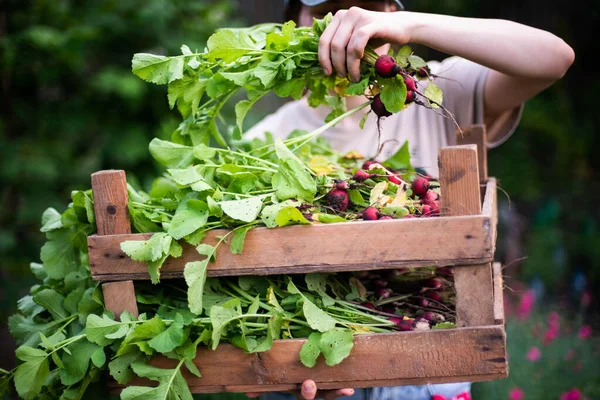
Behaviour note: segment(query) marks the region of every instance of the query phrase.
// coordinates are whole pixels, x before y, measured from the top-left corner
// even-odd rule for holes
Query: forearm
[[[574,55],[573,50],[563,40],[548,32],[506,20],[466,18],[432,14],[399,12],[397,16],[409,19],[410,29],[410,42],[424,45],[446,53],[459,56],[468,59],[510,76],[551,81],[559,79],[564,75],[573,61]]]

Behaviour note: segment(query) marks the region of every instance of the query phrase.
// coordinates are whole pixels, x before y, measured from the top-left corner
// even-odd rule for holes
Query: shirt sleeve
[[[460,57],[452,56],[440,62],[429,62],[432,74],[438,77],[433,79],[443,92],[445,108],[452,114],[461,127],[484,123],[484,103],[485,85],[490,69],[481,65]],[[494,148],[505,142],[514,132],[521,119],[524,102],[512,111],[509,118],[505,119],[495,135],[495,142],[488,142],[488,148]],[[449,143],[455,143],[455,137],[448,137]]]

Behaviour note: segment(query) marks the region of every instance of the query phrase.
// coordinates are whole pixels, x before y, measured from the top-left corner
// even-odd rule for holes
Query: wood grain
[[[494,296],[494,320],[495,324],[500,325],[504,324],[505,320],[505,316],[503,300],[503,287],[504,283],[503,280],[501,263],[496,262],[492,264],[493,274]]]
[[[112,311],[118,320],[123,311],[127,311],[137,317],[138,315],[138,310],[134,287],[133,281],[128,280],[126,281],[104,283],[102,287],[105,305],[108,310]]]
[[[455,146],[441,149],[439,154],[440,174],[440,183],[442,190],[440,205],[441,211],[447,215],[459,216],[464,215],[482,214],[481,192],[479,182],[477,145],[466,145],[464,146]],[[479,326],[494,324],[492,272],[490,263],[483,263],[479,265],[454,268],[454,275],[456,294],[456,312],[457,326]],[[488,219],[490,233],[495,235],[495,225]],[[493,214],[493,210],[485,210]],[[495,195],[491,191],[489,195]]]
[[[456,145],[464,145],[473,144],[477,146],[478,165],[480,182],[483,183],[488,180],[487,151],[487,137],[485,125],[473,125],[466,128],[462,129],[462,133],[457,130],[456,135]]]
[[[344,271],[413,267],[479,264],[492,261],[495,245],[492,241],[490,217],[481,215],[460,217],[443,217],[380,221],[356,221],[343,223],[286,227],[273,229],[257,228],[247,233],[242,255],[233,255],[225,244],[217,249],[217,261],[208,265],[208,276],[259,275],[324,271]],[[126,240],[147,240],[152,234],[89,236],[88,241],[91,273],[95,280],[149,279],[146,263],[134,262],[120,250],[120,243]],[[184,252],[181,258],[168,258],[161,270],[161,278],[181,278],[186,262],[204,259],[192,246],[183,244]],[[226,231],[216,230],[208,233],[205,243],[214,244]]]
[[[127,234],[131,232],[131,228],[128,211],[128,196],[125,172],[121,170],[108,170],[96,172],[91,176],[93,196],[97,230],[97,235]]]
[[[271,350],[263,353],[247,354],[231,345],[223,344],[215,351],[200,347],[194,362],[199,368],[203,378],[199,378],[184,372],[189,385],[195,393],[228,391],[242,392],[290,390],[306,379],[313,379],[319,387],[330,389],[349,387],[362,387],[454,382],[500,379],[507,376],[506,339],[503,326],[487,326],[485,327],[361,335],[355,336],[352,352],[342,363],[332,367],[326,365],[321,357],[313,368],[306,368],[300,363],[299,352],[306,339],[276,340]],[[163,368],[173,368],[174,361],[163,357],[156,357],[150,364]],[[136,379],[130,385],[153,384],[147,380]],[[115,382],[110,383],[113,388],[123,387]]]

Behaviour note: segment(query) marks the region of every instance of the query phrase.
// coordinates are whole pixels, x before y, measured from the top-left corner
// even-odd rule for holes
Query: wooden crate
[[[357,335],[351,355],[337,366],[329,367],[321,359],[314,368],[304,368],[298,356],[305,339],[276,340],[271,350],[263,353],[247,354],[230,344],[222,344],[214,351],[200,347],[195,361],[202,374],[202,378],[186,374],[192,393],[279,391],[297,389],[306,378],[314,379],[322,389],[371,387],[502,379],[508,375],[502,294],[502,278],[499,264],[492,263],[495,249],[497,216],[495,179],[487,177],[485,158],[485,128],[478,126],[465,131],[458,141],[477,143],[443,148],[439,154],[442,217],[379,221],[361,221],[331,224],[286,227],[277,229],[257,228],[247,233],[243,254],[234,256],[225,245],[218,249],[217,262],[208,264],[207,276],[257,275],[365,270],[407,267],[454,266],[457,329]],[[118,316],[124,310],[138,315],[133,280],[149,280],[146,263],[132,261],[119,249],[122,241],[147,239],[152,234],[132,234],[127,209],[127,191],[124,171],[111,171],[93,173],[92,184],[98,233],[88,238],[90,265],[93,279],[102,281],[106,307]],[[161,270],[161,279],[182,278],[186,262],[203,259],[193,247],[184,245],[183,257],[167,260]],[[173,360],[157,356],[151,364],[162,367],[173,367]],[[225,231],[210,231],[206,243],[214,244]],[[130,384],[153,384],[143,378]],[[112,381],[113,392],[123,388]],[[373,247],[364,246],[373,237]]]

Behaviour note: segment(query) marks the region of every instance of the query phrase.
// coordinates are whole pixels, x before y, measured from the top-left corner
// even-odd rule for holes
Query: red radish
[[[387,281],[382,279],[379,279],[374,282],[377,287],[381,287],[384,288],[388,286],[388,282]]]
[[[389,55],[382,55],[378,57],[375,63],[375,69],[378,75],[384,78],[391,78],[395,76],[400,72],[400,68],[397,64],[395,59]]]
[[[303,213],[303,217],[304,216],[306,220],[311,221],[311,222],[314,221],[313,216],[311,213]]]
[[[429,190],[421,199],[421,204],[432,206],[431,205],[433,202],[437,202],[439,199],[439,194],[433,190]]]
[[[388,181],[397,185],[400,185],[402,182],[398,176],[396,175],[388,175],[387,177]]]
[[[384,215],[379,217],[379,220],[392,220],[396,218],[391,217],[393,216],[388,215]]]
[[[422,206],[421,214],[424,216],[431,216],[432,214],[432,209],[430,205],[425,204],[425,205]]]
[[[422,78],[428,77],[429,76],[431,72],[429,66],[425,66],[418,69],[420,70],[417,71],[417,75]]]
[[[361,303],[362,306],[370,309],[375,309],[375,307],[372,303],[368,302],[365,302]]]
[[[425,293],[425,296],[435,301],[440,302],[441,302],[442,298],[439,292],[431,291],[429,291]]]
[[[438,215],[439,213],[439,202],[437,201],[433,201],[428,205],[430,205],[432,212],[433,215]]]
[[[452,267],[441,267],[436,270],[437,274],[442,275],[449,276],[453,276],[454,274]]]
[[[431,400],[448,400],[442,395],[436,394],[431,397]]]
[[[366,171],[362,170],[358,170],[354,175],[352,179],[358,182],[362,182],[372,177],[372,174],[368,174]]]
[[[334,183],[335,188],[338,189],[345,190],[349,189],[349,186],[347,182],[343,180],[335,180]]]
[[[438,320],[438,314],[431,312],[424,312],[426,313],[420,314],[420,317],[426,320],[434,322]]]
[[[412,91],[412,92],[416,91],[416,84],[413,78],[408,75],[404,74],[403,73],[404,82],[408,91]]]
[[[377,161],[373,160],[368,160],[364,162],[362,166],[362,169],[367,170],[369,170],[369,167],[373,164],[377,163]]]
[[[390,318],[389,320],[395,323],[396,326],[399,330],[404,331],[409,331],[413,330],[413,325],[414,321],[412,320],[406,320],[399,318]]]
[[[429,182],[426,178],[422,177],[417,177],[413,182],[411,188],[414,194],[418,196],[424,196],[427,192],[429,189]]]
[[[429,321],[428,321],[424,319],[419,319],[415,321],[414,325],[414,329],[417,330],[429,330],[430,328],[430,326]]]
[[[373,101],[371,104],[371,109],[379,118],[391,116],[393,114],[387,110],[381,99],[379,94],[377,94],[377,95],[373,97]]]
[[[376,208],[372,207],[367,207],[361,213],[363,220],[377,220],[380,214],[378,210]]]
[[[393,292],[389,289],[385,288],[380,288],[376,289],[376,296],[381,299],[384,299],[389,298],[392,293]]]
[[[444,284],[442,280],[438,278],[432,278],[427,281],[425,285],[430,288],[437,289],[441,288],[445,285]]]
[[[417,217],[413,214],[408,214],[404,216],[403,215],[402,219],[410,219],[415,218]]]
[[[327,194],[328,203],[330,207],[337,211],[344,211],[347,209],[349,202],[349,196],[345,190],[338,189],[334,189]]]
[[[406,97],[405,104],[409,104],[413,102],[416,98],[416,93],[413,91],[408,89]]]
[[[422,307],[428,307],[432,304],[431,303],[429,300],[422,298],[420,300],[419,298],[418,305],[420,305]]]

